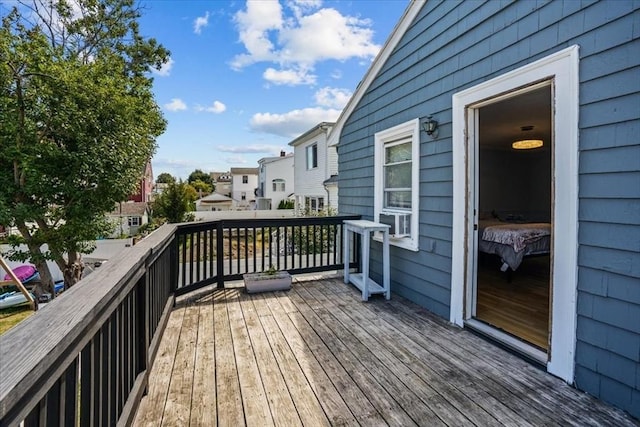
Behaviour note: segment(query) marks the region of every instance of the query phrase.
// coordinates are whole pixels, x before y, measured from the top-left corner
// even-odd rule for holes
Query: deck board
[[[460,329],[395,295],[389,302],[378,296],[363,303],[356,289],[335,276],[307,277],[295,281],[292,291],[248,295],[240,288],[213,290],[183,299],[172,313],[150,376],[148,394],[141,403],[134,425],[251,426],[286,425],[338,426],[479,425],[604,425],[633,426],[637,423],[622,412],[572,388],[560,380],[468,331]]]

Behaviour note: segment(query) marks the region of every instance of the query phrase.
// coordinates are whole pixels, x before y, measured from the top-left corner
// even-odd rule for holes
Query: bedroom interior
[[[550,84],[543,87],[484,106],[479,111],[479,141],[477,165],[478,187],[478,232],[475,318],[489,325],[545,352],[549,351],[551,267],[552,152],[551,105],[552,88]],[[524,149],[517,149],[517,144],[524,145]]]

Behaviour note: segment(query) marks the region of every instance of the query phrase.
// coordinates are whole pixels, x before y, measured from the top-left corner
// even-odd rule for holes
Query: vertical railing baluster
[[[265,228],[261,227],[261,252],[262,265],[261,270],[264,271],[265,269]]]
[[[201,279],[201,270],[200,266],[201,258],[201,231],[197,231],[196,234],[196,281],[200,281]]]
[[[223,224],[220,220],[216,224],[216,257],[217,269],[216,273],[217,277],[217,288],[220,289],[224,288],[224,247]]]
[[[257,243],[256,227],[252,227],[253,243],[253,252],[252,250],[253,258],[253,272],[255,272],[257,268],[257,251],[256,247]]]
[[[186,282],[186,270],[187,264],[186,260],[187,244],[187,235],[186,233],[180,236],[180,240],[182,251],[182,287],[185,287],[187,283]]]
[[[248,229],[246,226],[243,228],[244,238],[244,247],[245,251],[244,255],[245,261],[245,268],[244,272],[247,273],[249,272],[249,258],[248,253],[249,249],[248,238]]]
[[[276,261],[277,269],[280,270],[280,258],[281,244],[280,233],[281,227],[277,227],[276,230]]]
[[[77,422],[77,418],[78,378],[78,357],[69,365],[62,378],[61,389],[61,420],[60,425],[67,427],[75,427]]]
[[[286,225],[283,227],[284,231],[284,243],[283,247],[284,251],[284,269],[287,270],[288,268],[288,228]]]
[[[241,240],[240,233],[240,228],[236,226],[236,254],[237,260],[236,265],[237,263],[237,269],[236,273],[240,273],[241,271],[241,245],[240,238]]]

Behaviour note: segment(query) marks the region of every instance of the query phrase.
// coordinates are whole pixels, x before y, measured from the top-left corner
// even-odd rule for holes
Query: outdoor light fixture
[[[423,129],[429,136],[433,136],[433,135],[436,131],[438,126],[438,122],[434,120],[433,120],[431,115],[429,115],[426,120],[423,124]]]
[[[538,148],[543,146],[543,140],[537,139],[532,139],[526,138],[521,140],[518,140],[512,143],[512,148],[520,150],[533,149]],[[533,130],[534,126],[530,125],[522,126],[521,129],[522,132],[527,132]]]
[[[528,139],[526,140],[522,140],[516,141],[512,143],[512,148],[515,149],[531,149],[538,148],[543,146],[543,141],[538,139]]]

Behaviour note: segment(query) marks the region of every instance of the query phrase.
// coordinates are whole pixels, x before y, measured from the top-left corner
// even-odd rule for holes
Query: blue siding
[[[451,278],[452,192],[451,98],[453,94],[575,44],[580,45],[580,101],[578,311],[575,381],[577,386],[640,417],[640,1],[488,1],[458,2],[429,0],[409,28],[344,125],[339,146],[340,194],[340,212],[360,214],[369,219],[373,217],[373,139],[376,132],[409,120],[434,114],[439,122],[439,136],[435,141],[421,132],[420,169],[420,251],[416,253],[392,247],[392,290],[448,319]],[[380,277],[379,262],[373,262],[372,275]]]

